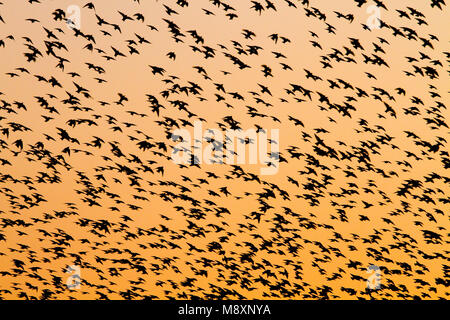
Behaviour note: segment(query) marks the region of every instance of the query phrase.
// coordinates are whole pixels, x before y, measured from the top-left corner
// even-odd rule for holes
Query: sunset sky
[[[222,298],[269,299],[346,299],[367,298],[448,298],[449,208],[449,129],[446,123],[449,112],[449,10],[430,6],[431,1],[384,1],[387,9],[380,8],[381,21],[391,27],[369,30],[362,28],[372,16],[367,10],[372,0],[358,7],[355,1],[291,1],[272,1],[276,8],[257,12],[252,7],[257,2],[266,7],[267,1],[187,1],[152,0],[94,1],[95,10],[86,5],[88,1],[43,1],[36,3],[9,0],[0,5],[0,41],[0,85],[0,165],[0,299],[45,298],[56,299],[193,298],[218,299],[220,288],[231,291]],[[279,130],[280,164],[275,175],[260,175],[264,163],[240,165],[244,173],[229,164],[179,165],[171,161],[172,147],[177,144],[169,136],[179,128],[193,133],[193,122],[201,119],[203,130],[231,127],[223,118],[231,116],[243,129]],[[70,29],[63,19],[55,20],[55,9],[65,10],[73,5],[80,7],[80,36]],[[366,291],[367,268],[372,264],[381,268],[381,290]],[[66,267],[80,265],[82,282],[79,290],[68,290]],[[432,243],[425,238],[426,230],[442,236]],[[300,91],[292,92],[293,84],[311,91],[311,99]],[[160,103],[159,115],[153,111],[149,95]],[[28,62],[25,54],[33,51],[40,50],[35,61]],[[439,73],[435,79],[422,72],[431,67]],[[420,181],[402,197],[398,190]],[[97,229],[96,222],[110,223],[108,231]],[[138,147],[142,140],[152,144],[150,151]],[[379,56],[388,66],[366,61]],[[337,110],[348,103],[350,117]],[[162,74],[152,73],[151,65],[165,69]],[[104,68],[104,74],[88,68],[88,64]],[[241,69],[230,57],[236,58],[249,67]],[[62,139],[61,129],[68,133],[73,140]],[[354,47],[350,39],[357,39],[363,49]],[[369,160],[363,161],[357,156],[366,151]],[[58,67],[59,57],[66,59],[63,69]],[[186,111],[176,106],[177,100],[186,104]],[[13,130],[17,123],[31,130]],[[337,13],[354,16],[352,23]],[[264,66],[270,68],[272,76],[264,76]],[[253,250],[252,261],[241,258]],[[175,37],[171,24],[175,24],[180,36]],[[137,12],[145,17],[144,22],[137,20]],[[99,26],[97,16],[108,23]],[[126,56],[114,57],[114,49]],[[386,104],[395,111],[395,117],[388,111]],[[101,138],[101,148],[92,142]],[[117,145],[123,157],[112,150]],[[133,19],[124,21],[120,12]],[[121,94],[128,99],[119,105]],[[188,90],[199,87],[198,95]],[[54,55],[46,51],[53,44]],[[290,152],[302,153],[297,159]],[[130,46],[139,52],[131,55]],[[230,20],[230,12],[238,16]]]

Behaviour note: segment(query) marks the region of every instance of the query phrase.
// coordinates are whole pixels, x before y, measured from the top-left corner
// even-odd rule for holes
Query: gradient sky
[[[334,229],[300,229],[301,239],[292,240],[302,247],[295,256],[280,244],[280,252],[259,251],[253,259],[279,264],[280,268],[268,268],[282,280],[282,270],[288,270],[292,283],[303,282],[315,287],[330,286],[337,298],[350,298],[341,287],[365,291],[366,281],[352,279],[351,274],[367,279],[366,269],[371,263],[392,270],[401,268],[400,261],[413,266],[412,276],[383,273],[383,284],[405,285],[411,295],[426,293],[432,298],[448,296],[448,289],[435,283],[435,278],[444,277],[445,258],[424,259],[420,251],[430,255],[436,252],[448,257],[449,206],[437,200],[448,197],[450,189],[443,179],[425,183],[425,177],[434,172],[445,177],[447,172],[438,153],[421,153],[427,149],[417,145],[404,131],[412,131],[425,141],[435,143],[439,136],[447,140],[449,131],[444,125],[435,130],[423,119],[435,116],[428,113],[439,102],[449,106],[448,59],[445,54],[449,49],[448,9],[431,8],[428,2],[396,1],[381,11],[381,19],[391,26],[412,28],[423,38],[438,37],[439,41],[431,40],[434,48],[422,47],[422,42],[394,36],[388,28],[366,31],[361,26],[369,17],[366,10],[369,3],[359,8],[351,0],[322,3],[310,1],[310,8],[318,8],[327,15],[326,22],[306,16],[300,1],[294,1],[299,8],[289,8],[284,1],[274,1],[278,11],[266,10],[260,15],[251,9],[252,1],[227,1],[240,17],[230,21],[225,12],[208,1],[192,1],[183,9],[174,1],[93,1],[97,11],[81,8],[81,32],[95,36],[95,47],[106,53],[87,50],[87,39],[75,37],[62,21],[54,21],[52,13],[59,8],[64,10],[70,5],[84,6],[86,1],[44,1],[34,4],[21,1],[3,1],[0,11],[5,23],[0,23],[0,39],[5,39],[5,47],[0,47],[2,61],[0,65],[1,99],[10,103],[21,100],[28,108],[11,113],[1,109],[2,129],[12,122],[23,124],[32,130],[0,136],[8,144],[0,153],[0,158],[9,160],[13,166],[2,166],[1,174],[20,179],[27,176],[34,180],[42,172],[49,172],[43,160],[30,161],[29,146],[41,140],[53,155],[63,155],[71,170],[58,166],[59,184],[34,183],[35,190],[3,178],[0,197],[0,219],[20,219],[33,223],[33,227],[2,227],[6,241],[0,241],[0,271],[12,271],[14,258],[29,261],[29,250],[34,250],[37,261],[27,263],[23,275],[0,277],[0,290],[10,290],[0,296],[15,300],[22,291],[30,297],[39,297],[46,288],[55,291],[53,298],[99,298],[99,291],[111,298],[121,298],[120,293],[129,289],[139,294],[168,298],[184,292],[202,297],[211,291],[211,284],[232,289],[249,298],[265,298],[272,293],[260,283],[252,283],[253,291],[223,281],[232,279],[233,272],[209,267],[207,277],[195,275],[194,269],[202,270],[201,257],[220,261],[221,256],[205,248],[211,241],[221,241],[226,255],[238,259],[240,253],[246,252],[245,241],[260,245],[254,234],[269,239],[274,236],[272,219],[286,207],[317,224],[331,225]],[[282,162],[276,176],[258,176],[265,184],[231,177],[229,165],[203,165],[199,168],[181,168],[164,157],[140,150],[130,136],[145,140],[135,129],[171,146],[163,127],[157,123],[166,117],[191,121],[204,118],[203,128],[215,128],[230,114],[244,130],[256,127],[280,130],[280,152],[289,162]],[[389,174],[389,178],[383,178],[380,172],[357,171],[360,162],[315,156],[330,170],[316,168],[318,174],[298,174],[309,167],[305,157],[290,159],[287,148],[297,145],[299,152],[313,154],[314,133],[336,151],[349,152],[365,143],[379,143],[378,154],[370,154],[372,166]],[[188,220],[210,231],[203,237],[176,239],[179,248],[150,248],[149,243],[165,244],[159,232],[133,239],[120,230],[100,238],[75,222],[80,219],[107,220],[119,229],[123,214],[133,218],[127,223],[129,233],[164,225],[178,234],[189,230]],[[111,155],[108,142],[117,141],[125,154],[155,161],[150,168],[164,167],[164,174],[140,172],[142,193],[130,186],[126,174],[109,168],[119,163],[136,169],[139,165]],[[148,268],[161,257],[177,257],[173,267],[144,275],[128,269],[121,270],[119,278],[110,276],[107,268],[124,266],[112,259],[131,258],[126,249],[139,253]],[[182,212],[194,208],[182,200],[164,201],[160,193],[167,191],[179,194],[181,188],[164,185],[167,180],[190,188],[189,195],[202,202],[198,208],[208,216],[203,220],[188,219]],[[65,267],[74,264],[73,252],[83,256],[82,289],[74,291],[52,286],[52,275],[66,279]],[[279,194],[268,202],[272,206],[258,224],[244,217],[259,208],[258,194],[274,183],[291,196],[288,201]],[[84,173],[94,185],[120,196],[121,205],[103,193],[98,195],[101,206],[87,206],[77,171]],[[335,178],[324,191],[318,206],[296,196],[310,193],[301,187],[311,178],[320,180],[324,173]],[[317,92],[327,95],[333,103],[343,104],[347,96],[357,97],[351,117],[344,117],[335,110],[321,109]],[[68,48],[55,51],[68,60],[63,71],[55,66],[58,61],[45,53],[46,27]],[[345,47],[352,49],[356,63],[332,63],[333,68],[323,69],[320,61],[335,49],[345,52]],[[56,257],[52,250],[60,236],[44,237],[38,229],[52,233],[62,229],[73,238],[63,257]],[[197,96],[174,93],[165,100],[160,93],[175,84],[188,87],[190,81],[201,85],[203,102]],[[439,79],[406,75],[404,71],[414,72],[413,65],[425,67],[433,60],[440,60]],[[352,89],[331,89],[328,80],[341,79],[368,92],[369,98],[358,98]],[[188,33],[195,29],[204,40],[204,45],[215,49],[215,57],[206,59],[190,46],[202,47]],[[417,25],[415,18],[400,18],[396,9],[405,10],[409,5],[424,13],[428,25]],[[419,179],[424,185],[405,198],[395,194],[407,179]],[[300,103],[285,91],[292,82],[313,91],[312,101],[299,93],[294,97],[307,99]],[[23,37],[28,37],[43,54],[36,62],[27,63],[24,53],[28,51]],[[61,101],[67,98],[66,92],[76,95],[89,111],[73,111]],[[47,201],[33,207],[20,207],[24,196],[35,192],[41,194]],[[136,39],[135,34],[145,37],[151,44],[137,44],[138,55],[129,55],[126,40]],[[68,210],[78,213],[46,222],[34,222],[33,218]],[[232,41],[238,41],[245,50],[250,45],[262,47],[259,55],[239,55]],[[176,44],[163,18],[175,22],[185,36]],[[431,230],[445,237],[439,244],[427,244],[420,230]],[[159,117],[150,110],[146,94],[154,95],[164,107]],[[365,64],[363,55],[378,54],[390,67]],[[80,145],[59,140],[56,128],[63,128],[80,141]],[[284,263],[285,258],[303,265],[302,281],[293,279],[293,267]],[[170,104],[170,100],[184,100],[195,117],[191,118]],[[60,113],[50,114],[37,103],[36,96],[44,96]],[[223,53],[233,54],[252,67],[240,71]],[[170,280],[179,283],[187,277],[197,278],[194,288],[171,287]],[[146,22],[122,21],[118,10],[130,16],[138,12],[144,14]],[[97,126],[79,125],[72,129],[67,123],[70,119],[95,119]],[[376,261],[367,249],[390,248],[382,257],[392,261]],[[109,26],[98,26],[95,13],[107,21],[121,25],[121,34]],[[359,194],[337,197],[332,195],[350,188],[348,183],[356,183]],[[376,100],[374,87],[386,90],[395,100]],[[37,80],[34,75],[57,78],[62,88]],[[343,256],[321,252],[318,243],[339,249]],[[127,55],[108,62],[102,55],[113,55],[112,46]],[[384,288],[373,297],[399,297],[399,293]],[[77,94],[73,81],[89,90],[91,99]],[[311,263],[327,255],[333,259],[318,264],[326,270],[324,275]],[[219,218],[214,215],[214,207],[227,207],[231,214]],[[267,118],[251,118],[246,106],[257,108]],[[106,142],[100,149],[85,145],[97,136]],[[100,75],[86,67],[87,62],[102,66],[107,72]],[[335,11],[354,14],[354,22],[336,18]],[[274,33],[290,39],[290,43],[274,42],[268,37]],[[344,204],[348,222],[339,221],[337,209]],[[129,281],[135,281],[143,276],[142,292],[132,288]],[[396,109],[396,119],[385,113],[384,101]],[[213,172],[220,178],[208,180],[209,184],[193,185],[208,177],[206,172]],[[436,287],[436,293],[420,286],[415,279],[420,279]],[[165,75],[152,75],[149,65],[165,68]],[[304,68],[321,77],[324,81],[307,80]],[[259,175],[259,165],[242,165],[245,171]],[[407,115],[402,111],[413,106],[420,109],[420,116]],[[188,242],[207,251],[201,254],[188,252]],[[365,51],[352,48],[349,38],[358,38]],[[405,57],[420,57],[420,51],[431,58],[411,63]],[[119,92],[128,97],[123,106],[114,105]],[[37,272],[44,280],[29,277],[33,265],[42,268]],[[408,242],[411,251],[393,248],[394,243]],[[342,279],[326,280],[340,268],[344,270]],[[273,77],[264,77],[261,65],[271,66]],[[381,234],[378,244],[364,241],[377,232]],[[243,28],[256,33],[252,40],[243,38]],[[361,267],[352,270],[347,267],[349,260],[361,262]],[[193,66],[202,66],[211,79],[205,79]],[[25,147],[21,153],[12,143],[21,138]],[[288,116],[300,119],[305,127],[294,126]],[[393,138],[389,143],[382,145],[378,140],[386,134]],[[273,96],[261,92],[258,83],[269,87]],[[431,196],[435,204],[419,201],[424,194]],[[325,22],[335,26],[336,34],[327,33]],[[232,99],[230,92],[239,92],[246,100]],[[227,243],[219,240],[227,231],[233,233]],[[423,264],[429,269],[421,275],[415,262]],[[406,150],[422,158],[419,162],[406,156]],[[164,4],[180,13],[167,16]],[[367,120],[367,131],[361,133],[360,119]],[[450,112],[442,107],[439,114],[444,121]],[[241,227],[250,223],[258,225],[252,232]],[[218,190],[225,185],[232,195],[225,196]],[[271,106],[257,103],[252,91]],[[346,177],[345,169],[355,172],[358,178]],[[228,93],[218,92],[215,83],[222,84]],[[265,276],[262,270],[253,270],[252,277]],[[398,86],[406,90],[405,97],[395,93]],[[273,51],[283,53],[287,58],[275,59]],[[122,249],[122,254],[106,253],[111,248]],[[374,52],[374,43],[383,48],[386,53]],[[107,123],[108,115],[117,118],[117,124]],[[424,105],[412,104],[413,97],[419,97]],[[211,224],[222,226],[226,231],[216,232]],[[302,131],[312,136],[309,142],[302,139]],[[370,217],[370,222],[360,221],[360,213]],[[298,228],[298,222],[291,216],[285,218]],[[293,70],[282,70],[280,62],[288,64]],[[174,61],[167,57],[168,51],[177,53]],[[312,47],[311,40],[319,42],[323,49]],[[17,72],[18,67],[25,67],[31,74]],[[224,95],[225,101],[216,102],[216,94]],[[204,15],[203,8],[215,12],[213,16]],[[289,182],[287,176],[296,179],[300,187]],[[280,231],[283,239],[289,238],[289,231]],[[140,206],[141,210],[130,210],[128,204]],[[52,136],[57,141],[45,141],[45,134]],[[81,77],[71,78],[68,72],[77,72]],[[134,116],[127,111],[142,113],[147,117]],[[95,178],[101,171],[107,182]],[[363,188],[372,188],[375,194],[364,193]],[[41,115],[52,116],[53,120],[45,122]],[[348,241],[336,240],[335,231]],[[122,132],[110,130],[115,125],[121,126]],[[70,156],[61,152],[67,147],[71,148]],[[449,151],[445,141],[439,151]],[[147,197],[149,201],[135,199],[135,195]],[[96,77],[106,79],[107,83],[97,83]],[[11,78],[7,72],[14,72],[21,76]],[[37,23],[28,23],[27,18],[39,19]],[[373,74],[378,79],[368,79],[366,72]],[[315,133],[318,128],[325,128],[327,133]],[[363,201],[374,205],[364,210]],[[111,206],[119,207],[120,212],[110,211]],[[382,218],[390,218],[394,224],[387,224]],[[95,257],[107,258],[101,265]],[[183,176],[189,177],[194,183],[183,181]],[[432,97],[429,92],[437,92],[441,97]],[[112,36],[105,36],[100,30],[107,30]],[[400,235],[409,235],[417,244]],[[99,101],[105,101],[111,104],[103,107]],[[159,31],[149,29],[148,24],[155,26]],[[221,196],[210,195],[210,189]],[[369,187],[371,178],[376,187]],[[72,210],[66,203],[75,203]],[[39,289],[30,289],[27,282]],[[76,149],[93,153],[86,155]],[[400,209],[402,214],[390,215]],[[390,43],[380,43],[381,37]],[[24,243],[29,249],[19,249]]]

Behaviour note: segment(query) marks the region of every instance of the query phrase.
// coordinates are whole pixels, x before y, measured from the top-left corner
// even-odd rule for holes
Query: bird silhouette
[[[428,299],[449,298],[448,231],[450,157],[448,150],[448,51],[444,26],[446,3],[442,0],[410,4],[396,2],[356,0],[343,2],[337,10],[318,2],[285,0],[281,1],[131,1],[118,4],[112,11],[94,1],[82,4],[80,23],[57,2],[32,0],[0,3],[0,24],[5,32],[0,40],[2,89],[0,101],[0,299]],[[367,285],[372,265],[378,267],[381,285],[376,290]],[[363,14],[372,4],[380,15],[375,29]],[[78,278],[72,266],[80,267],[80,288],[72,291],[65,280]],[[260,167],[279,170],[273,175],[260,174]],[[305,20],[309,29],[294,28],[292,23]],[[186,156],[183,164],[172,161],[181,154]],[[21,31],[16,26],[25,21],[27,28]],[[279,138],[274,137],[272,129],[279,129]]]

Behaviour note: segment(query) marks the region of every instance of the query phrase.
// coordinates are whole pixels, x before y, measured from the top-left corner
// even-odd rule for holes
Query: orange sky
[[[397,1],[381,12],[381,19],[392,26],[413,28],[422,37],[438,36],[439,41],[432,41],[434,49],[421,47],[421,42],[393,36],[391,29],[364,31],[360,25],[367,21],[366,5],[358,9],[353,1],[324,2],[310,1],[310,8],[319,8],[336,29],[336,35],[327,32],[325,22],[305,15],[300,1],[294,1],[299,8],[289,8],[284,1],[274,1],[278,11],[265,10],[261,15],[250,9],[252,1],[227,1],[238,13],[238,19],[229,21],[225,12],[208,1],[190,1],[188,7],[181,7],[174,1],[94,1],[96,13],[108,22],[121,25],[121,34],[109,26],[98,26],[94,11],[84,8],[81,12],[81,32],[95,36],[95,46],[104,53],[86,50],[87,40],[73,35],[62,22],[52,20],[52,12],[74,4],[84,6],[84,1],[45,1],[31,5],[26,1],[4,1],[0,8],[5,24],[0,23],[0,38],[6,41],[0,52],[3,62],[0,66],[1,99],[10,103],[21,100],[28,110],[16,109],[14,114],[1,109],[1,129],[16,121],[32,129],[0,136],[8,145],[0,151],[0,158],[9,160],[13,166],[2,166],[1,174],[20,179],[27,176],[34,180],[42,172],[50,172],[43,160],[30,161],[29,146],[41,141],[54,156],[62,155],[71,168],[57,167],[60,184],[34,183],[32,191],[24,184],[4,180],[0,185],[0,219],[21,219],[34,225],[30,227],[1,227],[7,241],[0,241],[0,271],[11,271],[13,259],[29,260],[29,250],[34,250],[37,261],[27,263],[21,276],[0,276],[0,297],[16,300],[23,291],[30,297],[40,297],[46,288],[52,290],[54,299],[81,298],[100,298],[99,291],[111,298],[121,298],[120,292],[130,290],[143,296],[152,295],[162,299],[177,297],[182,293],[205,297],[212,292],[212,285],[233,289],[245,298],[315,298],[305,283],[316,289],[326,285],[333,289],[334,299],[355,298],[340,289],[344,287],[365,291],[366,281],[352,279],[351,274],[367,279],[366,268],[373,263],[390,271],[403,268],[398,263],[405,262],[414,267],[411,274],[382,274],[382,284],[405,285],[410,294],[430,298],[447,297],[448,289],[435,283],[435,279],[444,277],[445,258],[424,259],[422,252],[431,255],[436,252],[448,257],[449,206],[438,199],[448,199],[449,188],[443,179],[425,183],[425,177],[434,172],[444,177],[447,173],[439,153],[422,153],[428,149],[420,146],[403,131],[412,131],[425,141],[435,143],[439,137],[448,139],[448,127],[434,129],[423,120],[436,115],[428,112],[439,102],[449,106],[448,83],[448,10],[431,9],[427,1],[413,6],[425,14],[428,25],[417,25],[415,19],[400,18],[395,10],[408,10],[409,1]],[[164,128],[156,122],[168,117],[178,121],[204,118],[203,129],[218,128],[217,122],[230,115],[246,130],[251,128],[280,129],[280,152],[289,162],[282,162],[276,176],[259,176],[260,165],[242,165],[244,171],[256,174],[265,184],[231,176],[232,166],[203,164],[200,168],[181,168],[167,159],[173,142],[167,140]],[[266,267],[278,277],[270,278],[260,269],[249,270],[252,278],[264,277],[274,284],[288,271],[286,289],[291,290],[297,282],[308,289],[288,297],[253,281],[249,291],[236,283],[227,284],[233,277],[233,271],[222,266],[202,267],[202,257],[221,262],[222,256],[207,249],[207,244],[216,241],[222,244],[225,256],[237,259],[239,277],[246,279],[250,263],[239,263],[239,254],[247,252],[246,241],[259,246],[262,240],[254,234],[278,243],[280,251],[257,251],[254,263],[268,261],[281,267]],[[369,156],[375,169],[397,173],[386,179],[377,171],[360,172],[358,159],[340,160],[315,155],[313,148],[317,128],[329,131],[317,134],[329,146],[344,153],[374,142],[381,147]],[[72,254],[82,254],[82,289],[75,291],[53,286],[51,274],[66,280],[65,267],[75,263]],[[77,223],[78,219],[108,220],[116,230],[123,221],[122,214],[130,217],[127,228],[99,237]],[[103,191],[98,194],[99,206],[87,206],[76,171],[84,172],[93,186],[118,195],[122,203],[117,203]],[[275,189],[276,197],[267,201],[271,206],[258,223],[244,217],[261,210],[258,196],[271,182],[287,192],[290,199],[286,200]],[[295,195],[312,194],[302,187],[313,179],[321,181],[323,173],[335,178],[323,191],[317,206]],[[46,33],[43,28],[51,29],[68,50],[55,50],[67,61],[64,71],[55,67],[58,61],[45,53]],[[327,95],[332,103],[343,104],[347,96],[357,97],[351,117],[344,117],[335,110],[321,109],[317,92]],[[273,231],[275,215],[284,213],[285,207],[320,226],[315,229],[302,228],[295,217],[283,214],[293,230]],[[357,63],[331,62],[333,68],[323,69],[320,60],[335,49],[345,52],[345,47],[351,48]],[[160,156],[138,149],[136,143],[146,138],[135,129],[151,137],[153,142],[165,142],[170,150]],[[314,155],[325,168],[313,167],[318,174],[298,174],[309,166],[304,155],[299,160],[289,157],[288,146],[297,146],[300,153]],[[413,72],[413,64],[423,67],[431,64],[431,60],[439,60],[444,67],[434,66],[440,73],[439,79],[405,75],[404,71]],[[44,237],[39,229],[52,233],[62,229],[73,238],[58,259],[50,250],[61,236]],[[200,201],[197,207],[181,199],[163,200],[161,194],[168,191],[180,195],[180,187],[163,185],[168,180],[191,189],[186,194]],[[153,169],[155,173],[143,172],[140,165],[112,155],[108,144],[116,140],[127,158],[136,155]],[[188,87],[190,82],[200,85],[202,101],[196,96],[174,91],[166,100],[160,93],[175,84]],[[140,229],[160,228],[161,223],[185,238],[170,239],[159,231],[133,239],[125,236]],[[113,259],[131,259],[130,250],[144,259],[149,274],[143,275]],[[195,29],[204,40],[204,45],[215,49],[215,58],[205,59],[190,46],[202,47],[188,33]],[[331,89],[328,80],[341,79],[368,92],[369,98],[358,98],[352,89]],[[419,179],[424,185],[406,198],[395,194],[407,179]],[[118,164],[133,168],[140,179],[141,192],[130,184],[126,174],[110,169]],[[307,99],[300,103],[285,92],[292,82],[313,91],[312,101],[297,92],[295,97]],[[26,63],[25,35],[43,54],[36,62]],[[66,92],[76,95],[89,111],[73,111],[61,101],[67,98]],[[173,269],[151,272],[151,264],[160,264],[158,257],[177,257]],[[23,196],[40,193],[48,201],[19,209]],[[151,44],[137,44],[138,55],[129,55],[126,40],[136,39],[135,34],[145,37]],[[232,42],[237,40],[245,49],[249,45],[262,47],[259,55],[239,55]],[[185,36],[176,44],[163,18],[174,21]],[[363,55],[377,54],[389,64],[389,68],[365,64]],[[421,230],[430,230],[444,236],[440,244],[426,244]],[[159,117],[150,110],[146,94],[154,95],[164,107]],[[32,220],[63,210],[77,213],[43,223]],[[43,96],[60,112],[51,114],[37,104],[36,96]],[[81,145],[59,140],[57,128],[65,128]],[[208,231],[205,237],[190,237],[189,221]],[[96,126],[79,125],[72,129],[67,123],[71,119],[90,119],[96,121]],[[292,265],[286,264],[285,258],[303,265],[302,280],[295,279]],[[145,22],[122,20],[117,10],[131,16],[140,11],[145,17]],[[386,289],[373,293],[373,297],[402,298],[401,293]],[[233,54],[252,67],[240,70],[223,53]],[[374,87],[386,90],[395,100],[376,101]],[[173,100],[185,100],[192,117],[170,105]],[[382,262],[370,256],[370,249],[389,248]],[[199,221],[181,214],[197,208],[207,216]],[[197,278],[194,288],[183,290],[179,285],[186,277]],[[34,75],[57,78],[61,88],[37,80]],[[335,196],[355,182],[358,195]],[[127,55],[108,62],[102,55],[113,55],[112,46]],[[73,81],[89,90],[91,99],[77,94]],[[257,108],[267,118],[251,118],[246,106]],[[87,68],[86,62],[102,66],[107,72],[100,75]],[[268,38],[273,32],[290,39],[290,43],[275,42]],[[338,18],[334,11],[354,14],[354,23]],[[300,247],[297,255],[290,253],[284,241],[292,241]],[[328,248],[337,247],[344,256],[321,251],[318,242]],[[96,136],[106,141],[102,148],[87,146]],[[405,56],[420,58],[420,51],[431,58],[409,64]],[[165,75],[153,75],[148,65],[164,67]],[[385,113],[384,101],[396,109],[396,119]],[[407,115],[402,110],[414,106],[420,109],[420,116]],[[337,209],[350,205],[354,207],[344,208],[348,221],[339,221]],[[365,51],[352,48],[349,38],[358,38]],[[108,268],[122,268],[119,278],[108,276]],[[344,269],[341,280],[326,280],[340,268]],[[215,208],[226,207],[231,214],[215,217]],[[129,98],[122,106],[114,105],[120,92]],[[323,78],[318,81],[306,78],[304,68]],[[272,68],[273,77],[263,77],[262,64]],[[25,149],[15,156],[17,139],[23,139]],[[188,252],[188,243],[207,251],[202,253]],[[364,241],[377,232],[381,233],[379,243]],[[253,30],[253,40],[243,38],[242,29]],[[273,96],[261,93],[258,83],[269,87]],[[259,92],[259,98],[272,106],[257,103],[250,91]],[[362,262],[358,269],[348,269],[349,260]],[[380,144],[380,137],[386,134],[394,138],[387,144]],[[312,265],[315,259],[326,259],[331,261],[318,263],[325,273]],[[450,112],[443,107],[437,112],[444,121]],[[165,13],[164,4],[180,13],[169,16]],[[305,127],[294,126],[289,116],[300,119]],[[210,79],[205,79],[195,68],[202,65]],[[437,291],[418,285],[417,278],[427,282]],[[361,132],[360,118],[368,121],[367,132]],[[422,158],[419,162],[405,155],[407,150]],[[37,272],[44,280],[31,277],[35,266],[42,268]],[[195,270],[208,269],[208,277],[196,275]],[[239,92],[245,100],[233,99],[229,92]],[[434,200],[435,204],[419,201],[426,194]],[[410,251],[393,247],[403,240]],[[429,269],[421,274],[415,262],[423,264]],[[217,91],[215,83],[223,84],[227,93]],[[287,58],[275,59],[273,51],[283,53]],[[406,90],[405,97],[395,93],[399,86]],[[374,43],[383,48],[386,53],[374,52]],[[150,248],[149,243],[164,244],[166,248]],[[369,222],[359,221],[360,213],[371,218]],[[219,189],[226,186],[231,196],[224,196]],[[412,104],[413,97],[419,97],[424,105]],[[174,241],[180,248],[170,248],[165,241]],[[318,41],[323,49],[312,47],[310,40]],[[308,141],[302,140],[302,131],[313,137]],[[280,62],[288,64],[293,70],[282,70]],[[344,170],[353,171],[358,177],[347,177]],[[215,12],[214,16],[205,16],[203,8]],[[177,53],[174,61],[167,57],[168,51]],[[108,115],[118,120],[116,124],[107,123]],[[30,74],[18,72],[17,67],[26,67]],[[106,182],[94,178],[99,172],[104,175]],[[155,171],[158,166],[164,166],[164,176]],[[216,94],[224,96],[226,101],[216,102]],[[289,182],[287,176],[296,179],[300,187]],[[222,226],[225,230],[217,233],[212,225]],[[219,178],[207,178],[207,172],[214,172]],[[9,78],[7,72],[16,72],[20,77]],[[77,72],[81,77],[71,78],[68,72]],[[346,240],[334,240],[336,231]],[[53,120],[45,122],[41,115],[52,116]],[[126,111],[134,111],[147,117],[134,116]],[[17,196],[16,203],[10,203],[10,194]],[[107,252],[112,248],[120,249],[121,254]],[[54,137],[56,141],[46,141],[44,134]],[[130,210],[129,204],[139,206],[141,210]],[[374,74],[377,79],[369,79],[364,72]],[[96,77],[106,79],[107,83],[97,83]],[[70,156],[61,151],[67,147],[71,149]],[[222,237],[228,232],[229,241],[225,244]],[[210,184],[199,184],[199,179],[207,179]],[[363,201],[374,205],[364,210]],[[140,276],[145,281],[132,287]],[[118,124],[123,132],[110,130]],[[28,18],[39,19],[37,23],[26,22]],[[449,151],[445,141],[440,151]],[[88,156],[73,149],[90,151]],[[411,168],[397,162],[407,160]],[[151,30],[146,24],[154,25],[159,31]],[[441,97],[431,97],[430,91],[438,93]],[[363,188],[371,188],[374,194],[364,192]],[[251,232],[243,226],[256,225]],[[402,213],[394,216],[389,214],[400,209]],[[382,218],[389,218],[394,224],[387,224]],[[95,257],[106,258],[101,265]],[[101,106],[100,101],[110,102],[109,106]],[[406,234],[418,243],[401,237]],[[26,244],[30,249],[20,249],[20,244]],[[183,176],[189,177],[193,182],[183,181]],[[388,41],[388,45],[380,42],[380,37]],[[160,213],[172,219],[166,222]],[[134,197],[145,196],[149,202]],[[76,203],[72,210],[66,203]],[[126,122],[136,125],[127,129]],[[371,178],[377,187],[369,186]],[[210,195],[210,189],[221,196]],[[106,37],[100,30],[111,32]],[[179,284],[174,289],[169,281]],[[13,34],[15,41],[5,38]],[[114,205],[120,212],[110,211]]]

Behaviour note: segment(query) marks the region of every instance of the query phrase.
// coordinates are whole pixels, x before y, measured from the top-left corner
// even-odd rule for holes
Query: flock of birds
[[[448,299],[450,279],[448,236],[450,193],[447,111],[450,51],[446,51],[450,33],[439,25],[439,16],[448,27],[448,12],[444,0],[403,1],[355,0],[339,1],[342,10],[329,9],[327,3],[311,0],[199,0],[90,2],[80,5],[81,28],[74,27],[73,17],[55,2],[47,0],[18,0],[0,3],[0,82],[0,299],[341,299]],[[261,176],[253,165],[200,163],[192,156],[188,164],[175,164],[170,160],[178,142],[171,133],[180,128],[191,129],[197,119],[210,128],[265,131],[280,128],[280,152],[269,152],[268,167],[279,161],[280,171],[274,176]],[[67,267],[74,265],[81,268],[81,287],[76,291],[66,287]],[[377,265],[381,271],[381,287],[375,291],[366,286],[368,265]],[[366,7],[373,4],[380,12],[376,28],[367,24]],[[282,23],[307,25],[288,34]],[[231,154],[225,145],[211,139],[217,149]],[[247,138],[238,142],[247,145],[257,142]]]

